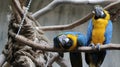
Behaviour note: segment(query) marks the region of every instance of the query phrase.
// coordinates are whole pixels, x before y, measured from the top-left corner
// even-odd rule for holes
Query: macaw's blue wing
[[[81,34],[82,35],[78,35],[78,46],[86,46],[87,44],[87,39],[85,35]]]
[[[105,36],[105,40],[104,44],[107,44],[111,42],[112,37],[112,33],[113,27],[112,26],[112,22],[109,20],[108,24],[106,28]]]
[[[89,22],[87,32],[87,47],[90,43],[92,34],[93,25],[92,24],[92,18]]]
[[[70,58],[71,64],[72,66],[70,67],[82,67],[82,58],[81,53],[74,53],[70,52]]]

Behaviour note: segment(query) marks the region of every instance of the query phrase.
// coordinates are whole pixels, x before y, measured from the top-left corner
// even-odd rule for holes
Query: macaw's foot
[[[89,45],[93,48],[91,49],[95,49],[95,47],[94,43],[92,43]]]
[[[100,52],[100,45],[102,44],[98,43],[96,46],[96,47]]]

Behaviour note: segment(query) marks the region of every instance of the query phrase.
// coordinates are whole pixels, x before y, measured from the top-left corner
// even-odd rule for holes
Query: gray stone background
[[[42,26],[53,25],[62,25],[71,23],[75,21],[76,20],[81,18],[87,14],[92,11],[93,7],[93,5],[76,5],[68,4],[70,5],[61,4],[61,5],[57,7],[53,10],[46,14],[40,17],[39,22]],[[1,53],[3,48],[7,41],[7,37],[8,25],[9,23],[7,18],[9,13],[10,13],[9,9],[8,7],[10,3],[9,0],[0,0],[0,53]],[[107,52],[107,55],[104,61],[104,62],[101,67],[120,67],[120,51],[116,50],[113,51],[111,50]],[[32,4],[31,5],[30,11],[33,13],[37,10],[41,9],[42,8],[52,1],[53,0],[33,0]],[[113,29],[114,27],[113,34],[112,43],[119,43],[120,45],[120,20],[117,20],[119,21],[113,23]],[[69,30],[64,30],[67,31],[78,31],[83,33],[86,34],[87,27],[88,23],[84,23],[86,24],[83,24],[73,29]],[[51,41],[52,43],[52,38],[61,32],[65,32],[63,31],[46,31],[45,34]],[[82,53],[83,55],[83,67],[88,67],[85,62],[84,57],[84,53]],[[69,63],[69,56],[66,52],[65,54],[65,58]],[[54,63],[54,67],[60,67],[55,63]],[[104,7],[104,4],[103,5]]]

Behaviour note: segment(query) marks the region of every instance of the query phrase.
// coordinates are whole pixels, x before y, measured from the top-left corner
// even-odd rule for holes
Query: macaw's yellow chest
[[[92,35],[92,41],[91,42],[95,44],[99,43],[102,44],[103,44],[104,40],[105,42],[105,38],[104,34],[105,36],[106,27],[108,23],[108,20],[100,19],[96,20],[93,20],[93,24]]]

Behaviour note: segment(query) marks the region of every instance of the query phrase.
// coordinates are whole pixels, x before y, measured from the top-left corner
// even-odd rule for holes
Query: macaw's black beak
[[[103,7],[98,6],[94,8],[95,19],[102,18],[106,17],[105,16],[105,14],[102,8]]]

